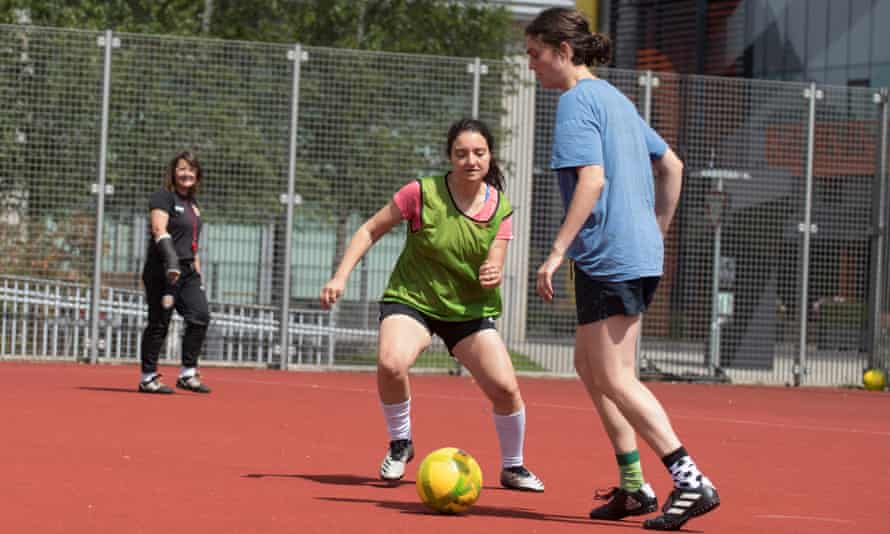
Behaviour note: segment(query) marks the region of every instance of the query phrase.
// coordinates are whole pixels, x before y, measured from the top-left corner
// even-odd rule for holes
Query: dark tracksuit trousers
[[[180,265],[181,275],[174,287],[169,285],[164,268],[161,264],[149,261],[144,267],[143,278],[148,308],[148,323],[144,331],[141,346],[141,367],[143,373],[153,373],[157,371],[159,354],[167,335],[170,321],[174,309],[182,316],[186,324],[182,342],[182,367],[197,367],[199,355],[203,345],[210,320],[209,307],[202,285],[201,276],[195,271],[193,263],[183,261]],[[164,294],[173,294],[175,307],[168,309],[163,308],[161,301]]]

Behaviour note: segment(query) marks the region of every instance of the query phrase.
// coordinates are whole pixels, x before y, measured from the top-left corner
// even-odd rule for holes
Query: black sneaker
[[[672,491],[662,509],[662,515],[644,521],[643,528],[652,530],[669,531],[679,530],[687,521],[695,517],[705,514],[719,506],[720,500],[715,488],[708,485],[702,485],[701,487],[692,489],[676,488]]]
[[[406,439],[392,440],[389,445],[389,449],[380,466],[380,475],[381,479],[394,481],[399,480],[404,476],[407,463],[413,459],[414,455],[414,450],[413,441]]]
[[[607,503],[591,510],[589,514],[590,519],[616,521],[627,517],[648,514],[657,510],[657,500],[650,486],[647,484],[634,492],[618,487],[614,487],[605,492],[597,491],[594,497],[595,500],[608,501]]]
[[[210,393],[211,389],[203,383],[201,381],[198,374],[188,377],[179,377],[176,383],[176,387],[198,393]]]
[[[156,374],[151,378],[140,383],[138,387],[138,391],[143,393],[158,394],[172,394],[173,390],[161,382],[160,378],[161,374]]]

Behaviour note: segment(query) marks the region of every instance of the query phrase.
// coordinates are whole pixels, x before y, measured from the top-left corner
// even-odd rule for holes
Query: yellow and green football
[[[482,487],[482,475],[480,467],[474,458],[459,448],[448,447],[436,450],[427,455],[420,464],[416,481],[418,495],[425,505],[436,512],[452,514],[464,512],[478,500]]]

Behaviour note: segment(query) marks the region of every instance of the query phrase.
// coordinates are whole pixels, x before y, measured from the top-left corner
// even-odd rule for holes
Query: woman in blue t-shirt
[[[679,199],[683,165],[674,153],[640,116],[635,106],[610,83],[597,77],[589,67],[610,61],[611,45],[605,36],[590,33],[587,20],[574,9],[552,8],[542,12],[525,28],[529,66],[544,87],[562,90],[557,109],[553,140],[551,167],[556,171],[566,214],[548,257],[537,272],[537,293],[549,302],[553,297],[552,277],[567,255],[571,260],[578,320],[575,349],[575,367],[599,413],[616,454],[620,476],[619,486],[596,496],[607,503],[590,511],[591,518],[615,520],[657,511],[656,495],[643,478],[636,442],[636,432],[654,449],[670,472],[675,486],[661,515],[643,522],[644,529],[676,530],[693,517],[704,514],[720,504],[714,485],[702,474],[677,437],[662,406],[635,375],[635,361],[642,314],[650,304],[663,271],[663,241]]]

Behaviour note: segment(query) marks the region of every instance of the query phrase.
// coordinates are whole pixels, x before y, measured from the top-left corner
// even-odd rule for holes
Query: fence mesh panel
[[[817,226],[810,261],[809,307],[807,317],[809,378],[817,382],[843,377],[846,383],[859,383],[862,371],[868,364],[867,307],[873,287],[869,278],[875,206],[872,199],[880,194],[876,165],[879,152],[879,109],[873,100],[874,89],[830,87],[822,88],[823,98],[817,102],[815,138],[813,205],[813,223]]]
[[[890,164],[890,144],[886,143],[887,139],[883,137],[883,160],[878,162],[880,172],[881,161],[884,161],[883,177],[876,174],[876,178],[884,183],[883,198],[876,197],[879,204],[883,200],[883,212],[876,215],[879,221],[877,231],[882,231],[883,239],[881,246],[876,252],[876,261],[880,261],[883,267],[879,281],[880,305],[877,310],[869,308],[869,313],[874,314],[878,331],[873,357],[873,364],[885,370],[890,369],[890,277],[887,270],[890,259],[890,240],[888,240],[887,230],[890,226],[890,187],[888,187],[888,174],[890,170],[885,166]],[[890,129],[890,115],[884,115],[887,119],[881,118],[884,136]],[[882,145],[878,144],[879,151]],[[885,92],[884,98],[888,97]]]
[[[757,380],[758,372],[774,370],[789,378],[797,351],[800,296],[801,239],[797,224],[803,221],[808,107],[803,85],[694,77],[681,80],[670,78],[664,85],[668,109],[663,120],[672,123],[685,159],[686,177],[682,202],[684,206],[676,230],[677,290],[672,327],[687,339],[704,339],[705,364],[748,371],[749,380]],[[662,110],[662,88],[656,96],[657,109]],[[718,313],[722,297],[726,313]]]
[[[99,326],[100,358],[136,360],[146,318],[140,278],[148,239],[147,198],[160,187],[168,161],[183,148],[196,150],[205,173],[199,200],[205,224],[199,253],[213,315],[204,360],[256,366],[280,365],[282,314],[287,307],[289,364],[374,367],[378,301],[406,238],[403,224],[382,238],[355,268],[342,301],[332,313],[321,310],[316,301],[354,231],[410,180],[449,169],[445,146],[448,125],[475,112],[495,130],[517,229],[504,282],[505,316],[498,322],[519,370],[571,375],[575,307],[566,266],[556,274],[556,301],[544,304],[535,293],[535,275],[564,216],[553,172],[549,169],[551,134],[559,93],[538,87],[523,58],[495,61],[303,47],[270,44],[119,33],[111,53],[111,91],[107,159],[99,163],[105,33],[0,25],[0,307],[0,356],[83,358],[89,339],[89,304],[96,228],[103,228]],[[665,240],[665,270],[655,303],[645,317],[640,351],[643,376],[742,382],[857,384],[864,366],[890,366],[887,213],[887,178],[881,171],[883,105],[873,89],[820,86],[812,118],[805,84],[602,69],[599,74],[623,92],[684,160],[684,187],[676,219]],[[438,340],[417,365],[452,370],[455,364]],[[98,223],[95,184],[104,163],[110,189]],[[290,230],[283,195],[288,191],[291,164],[298,198]],[[296,160],[290,161],[292,102],[297,103]],[[179,353],[177,321],[164,355],[175,362]],[[808,188],[807,149],[812,138],[814,159]],[[282,302],[288,273],[290,301]]]
[[[96,181],[97,171],[103,54],[95,33],[13,27],[3,27],[0,33],[1,52],[0,79],[0,130],[4,147],[0,152],[0,188],[3,222],[0,232],[4,272],[44,278],[86,281],[90,277],[93,248],[95,202],[90,185]]]

